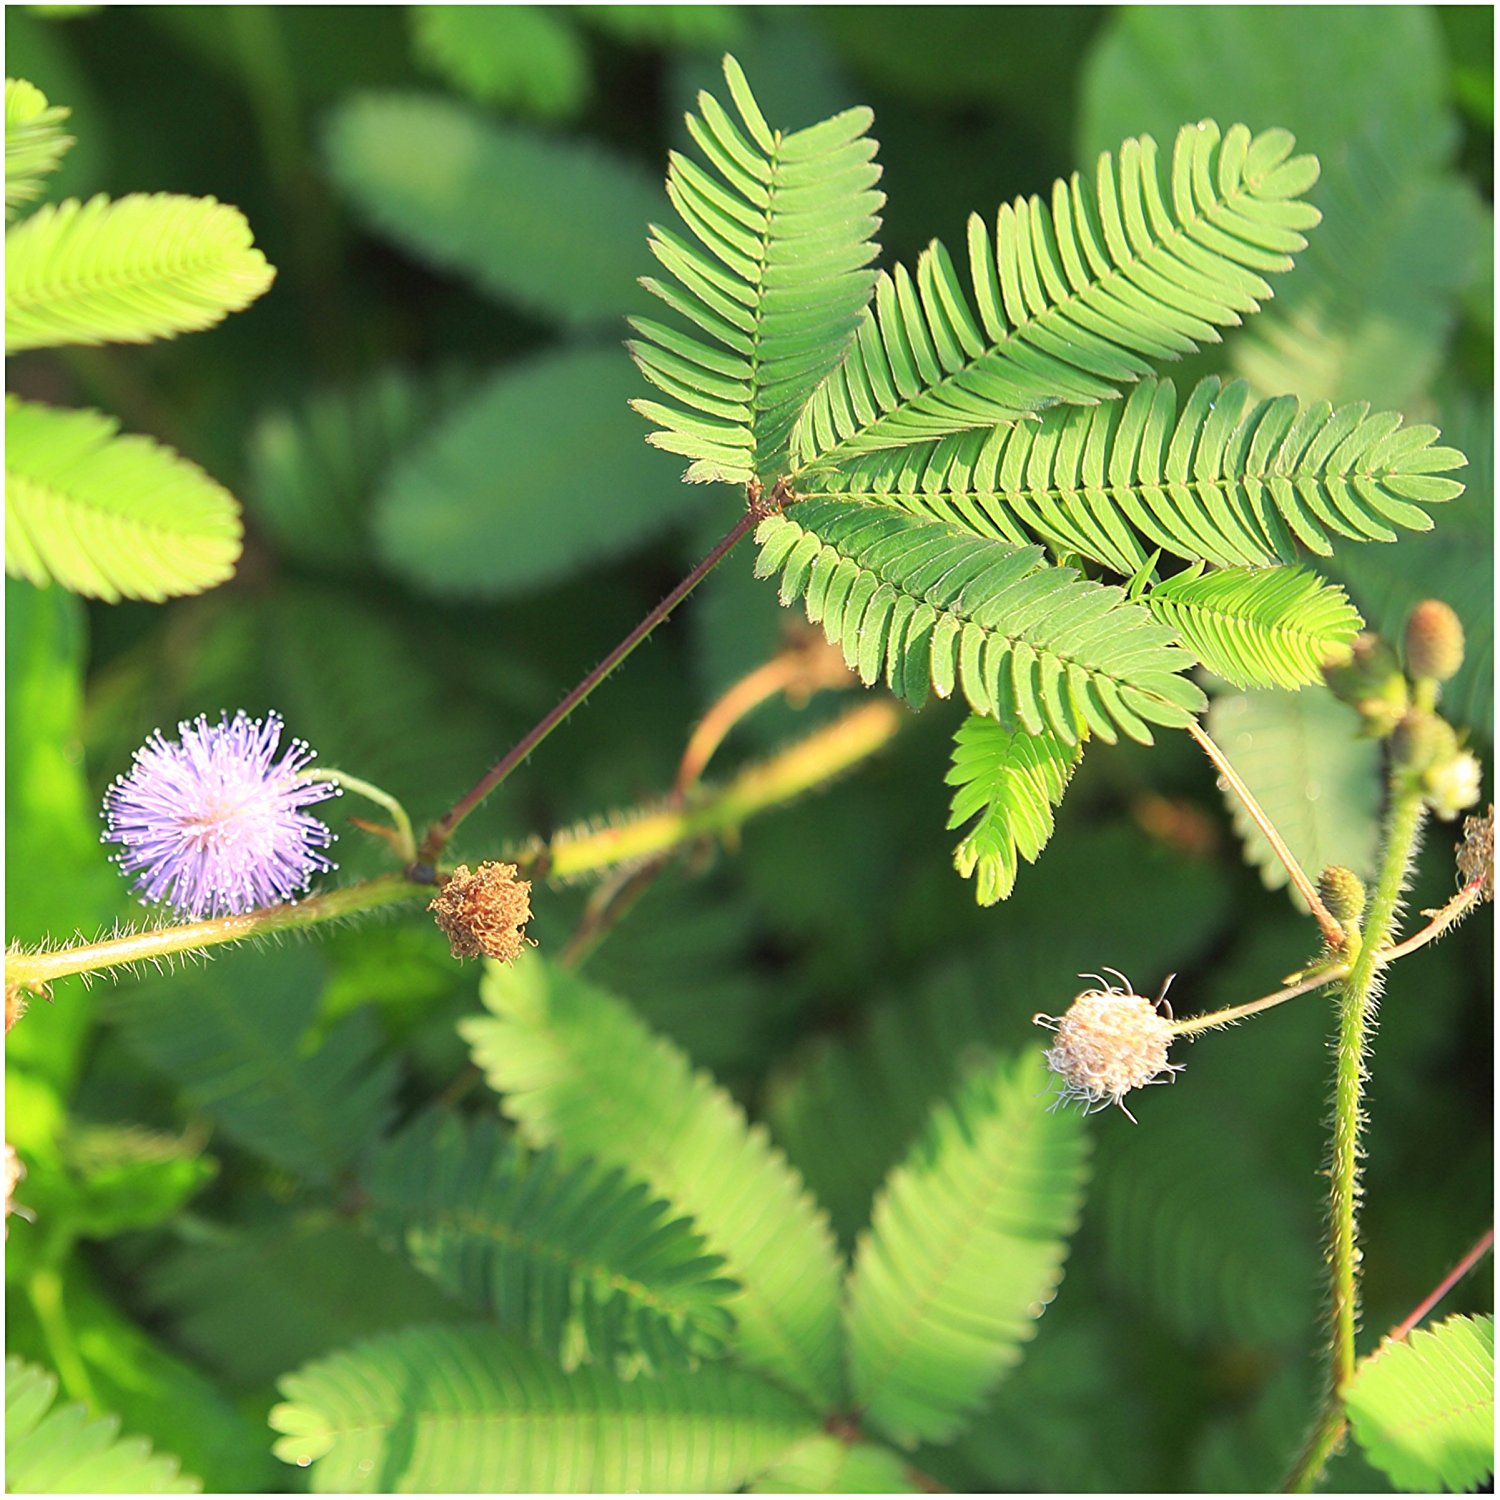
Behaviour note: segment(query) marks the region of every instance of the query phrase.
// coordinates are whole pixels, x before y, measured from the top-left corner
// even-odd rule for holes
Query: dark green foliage
[[[736,1286],[717,1273],[722,1265],[687,1221],[672,1218],[669,1207],[619,1169],[607,1173],[588,1163],[564,1170],[552,1153],[531,1154],[503,1136],[497,1121],[464,1122],[431,1115],[380,1148],[361,1174],[377,1229],[402,1244],[413,1263],[464,1303],[568,1364],[581,1357],[608,1363],[622,1355],[641,1354],[653,1365],[685,1364],[694,1356],[721,1355],[734,1321],[723,1305]]]
[[[34,1455],[9,1488],[140,1489],[194,1474],[207,1491],[1269,1492],[1283,1483],[1321,1388],[1330,1000],[1318,993],[1172,1049],[1184,1072],[1117,1111],[1052,1113],[1034,1014],[1060,1015],[1106,964],[1186,1015],[1263,996],[1318,954],[1318,934],[1234,827],[1207,761],[1178,726],[1200,710],[1313,875],[1330,858],[1368,874],[1377,846],[1385,749],[1315,682],[1319,657],[1363,624],[1397,643],[1413,603],[1439,596],[1461,615],[1468,654],[1438,703],[1489,773],[1493,745],[1492,25],[1483,7],[215,7],[10,7],[6,67],[67,108],[72,146],[21,209],[146,184],[235,206],[278,271],[269,292],[214,330],[152,345],[18,351],[7,384],[28,404],[100,412],[207,469],[246,506],[235,578],[197,599],[110,605],[7,581],[7,940],[32,945],[154,925],[100,850],[99,798],[149,732],[202,712],[279,709],[320,759],[399,795],[419,825],[448,807],[741,517],[749,478],[780,508],[755,548],[748,540],[461,830],[447,856],[473,863],[668,797],[687,738],[717,697],[819,624],[853,668],[846,689],[766,702],[728,731],[705,786],[890,691],[904,699],[898,738],[842,780],[674,855],[594,944],[571,941],[609,885],[535,883],[534,951],[505,972],[457,962],[417,900],[330,930],[38,996],[7,1039],[7,1138],[22,1163],[6,1250],[11,1441]],[[1324,1491],[1484,1484],[1490,1285],[1481,1266],[1406,1345],[1372,1356],[1492,1219],[1491,909],[1389,971],[1369,1059],[1359,1380],[1375,1379]],[[350,794],[326,806],[341,886],[394,866]],[[1452,895],[1455,825],[1429,826],[1402,931]],[[93,564],[128,581],[198,561],[96,543]]]

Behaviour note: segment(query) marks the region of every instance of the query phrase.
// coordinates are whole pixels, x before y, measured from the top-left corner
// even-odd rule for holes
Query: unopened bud
[[[1456,676],[1464,660],[1464,636],[1461,622],[1452,608],[1440,600],[1427,599],[1413,609],[1406,626],[1404,648],[1407,670],[1412,679],[1432,679],[1443,683]]]
[[[1390,748],[1393,761],[1401,767],[1420,773],[1453,757],[1458,751],[1457,737],[1451,726],[1437,715],[1420,710],[1412,710],[1405,715],[1390,736]]]
[[[1407,710],[1408,685],[1394,651],[1379,637],[1367,632],[1359,635],[1353,643],[1347,661],[1323,666],[1323,678],[1336,697],[1356,709],[1364,720],[1364,736],[1379,738],[1390,734]]]
[[[1331,865],[1322,870],[1318,883],[1319,894],[1328,910],[1346,930],[1353,930],[1363,913],[1366,900],[1366,889],[1359,877],[1346,867]]]
[[[1481,791],[1482,769],[1472,752],[1463,751],[1433,765],[1423,774],[1422,785],[1426,803],[1439,819],[1451,822],[1461,811],[1478,803]]]
[[[1061,1100],[1080,1099],[1091,1111],[1114,1102],[1134,1121],[1123,1101],[1127,1092],[1170,1078],[1181,1066],[1168,1062],[1168,1051],[1174,1035],[1171,1021],[1160,1012],[1158,1003],[1132,993],[1127,980],[1123,989],[1098,981],[1101,988],[1080,993],[1061,1019],[1038,1014],[1033,1021],[1056,1032],[1056,1043],[1045,1053],[1048,1065],[1064,1084]]]
[[[467,865],[459,865],[427,908],[435,913],[436,923],[448,938],[454,958],[486,956],[502,962],[512,961],[523,949],[526,940],[523,928],[530,919],[530,882],[518,878],[518,868],[513,864],[484,862],[472,873]]]

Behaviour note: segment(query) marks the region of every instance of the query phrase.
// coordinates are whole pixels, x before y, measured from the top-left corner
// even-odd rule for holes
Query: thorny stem
[[[753,493],[747,511],[711,551],[655,608],[494,766],[483,778],[428,830],[421,844],[420,859],[433,863],[464,819],[497,787],[647,638],[748,532],[783,502],[780,491],[775,489],[764,503]]]
[[[680,846],[736,827],[748,818],[801,795],[879,750],[897,732],[903,719],[892,701],[868,703],[761,763],[748,767],[721,789],[706,793],[690,807],[654,811],[625,825],[582,835],[569,833],[514,857],[529,873],[580,875],[610,871],[639,859],[663,857]],[[113,938],[95,943],[35,953],[12,951],[5,955],[5,984],[36,993],[60,978],[164,958],[370,911],[408,899],[431,897],[433,886],[398,875],[385,875],[295,903]]]
[[[1481,900],[1483,888],[1483,880],[1477,880],[1462,888],[1442,909],[1422,913],[1433,918],[1427,926],[1400,944],[1382,951],[1378,958],[1381,963],[1388,963],[1416,951],[1441,936]]]
[[[1424,814],[1421,791],[1399,772],[1392,779],[1380,871],[1362,934],[1362,942],[1341,991],[1335,1086],[1328,1259],[1330,1270],[1330,1315],[1329,1382],[1317,1423],[1284,1488],[1303,1493],[1311,1488],[1343,1438],[1347,1423],[1343,1405],[1344,1391],[1355,1370],[1359,1251],[1357,1241],[1361,1108],[1370,1023],[1382,950],[1388,944]]]
[[[1224,782],[1240,801],[1268,842],[1317,921],[1326,940],[1336,949],[1344,947],[1346,937],[1343,927],[1327,908],[1314,885],[1302,868],[1274,825],[1261,808],[1246,784],[1229,762],[1220,748],[1195,720],[1190,720],[1187,726],[1189,732],[1212,761]]]
[[[1491,1226],[1412,1313],[1386,1337],[1385,1343],[1396,1343],[1405,1339],[1410,1333],[1493,1246],[1495,1229]]]

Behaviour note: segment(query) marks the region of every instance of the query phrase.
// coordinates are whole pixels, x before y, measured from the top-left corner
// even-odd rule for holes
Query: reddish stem
[[[1388,1337],[1388,1342],[1395,1343],[1404,1339],[1493,1246],[1494,1230],[1492,1226],[1417,1308]]]

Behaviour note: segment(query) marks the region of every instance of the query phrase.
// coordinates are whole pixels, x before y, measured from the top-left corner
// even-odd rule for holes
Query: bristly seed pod
[[[1039,1014],[1032,1021],[1056,1032],[1057,1041],[1045,1054],[1049,1066],[1065,1085],[1057,1101],[1081,1100],[1089,1113],[1114,1103],[1135,1123],[1123,1100],[1130,1090],[1172,1079],[1182,1065],[1169,1063],[1168,1052],[1174,1035],[1170,1015],[1161,1013],[1170,977],[1156,1002],[1134,994],[1128,979],[1111,969],[1125,988],[1108,985],[1097,975],[1080,976],[1095,979],[1101,988],[1080,993],[1061,1019]]]
[[[1323,870],[1318,881],[1319,894],[1330,912],[1347,931],[1353,931],[1363,913],[1366,901],[1366,887],[1354,872],[1342,866],[1330,865]]]
[[[1444,682],[1454,677],[1463,665],[1465,641],[1461,622],[1452,608],[1441,600],[1429,599],[1417,604],[1409,617],[1404,638],[1404,651],[1407,671],[1414,680],[1427,679]]]
[[[512,864],[485,861],[472,873],[467,865],[459,865],[427,908],[435,914],[436,923],[449,939],[452,956],[462,958],[485,956],[508,963],[521,953],[527,940],[523,930],[531,915],[530,882],[518,878],[518,867]]]

